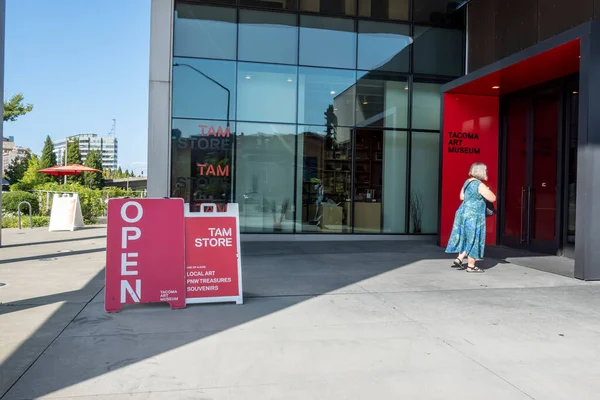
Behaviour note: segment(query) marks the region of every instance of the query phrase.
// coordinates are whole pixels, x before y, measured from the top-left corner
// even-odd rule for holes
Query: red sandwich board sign
[[[166,302],[173,308],[185,308],[185,292],[184,203],[182,199],[111,199],[108,203],[108,214],[106,268],[105,311],[110,312],[119,312],[123,304]]]
[[[226,211],[219,211],[216,204],[202,204],[200,212],[190,212],[187,203],[185,214],[185,230],[186,304],[225,302],[243,303],[239,222],[238,204],[227,204]]]

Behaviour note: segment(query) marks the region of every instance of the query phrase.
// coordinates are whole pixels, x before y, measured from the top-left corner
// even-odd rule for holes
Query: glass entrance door
[[[574,258],[575,248],[576,208],[577,159],[578,141],[578,125],[579,101],[577,85],[575,84],[567,90],[566,113],[566,121],[567,137],[565,143],[565,193],[564,202],[565,206],[564,221],[564,227],[563,255]]]
[[[558,160],[558,142],[561,120],[561,100],[559,91],[548,91],[534,96],[514,98],[506,102],[506,125],[504,195],[503,205],[504,209],[502,239],[503,244],[525,248],[546,253],[556,253],[558,249],[558,231],[559,222],[557,210],[558,188],[557,168]]]

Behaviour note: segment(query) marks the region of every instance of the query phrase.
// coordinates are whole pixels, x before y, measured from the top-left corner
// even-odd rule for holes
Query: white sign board
[[[53,199],[49,227],[49,231],[73,231],[77,228],[83,228],[84,224],[81,207],[78,194],[61,194],[63,195],[54,194]]]
[[[226,204],[226,211],[215,204],[202,204],[201,212],[189,212],[189,204],[185,204],[185,250],[186,272],[186,304],[228,302],[243,303],[242,278],[238,205],[234,203]]]

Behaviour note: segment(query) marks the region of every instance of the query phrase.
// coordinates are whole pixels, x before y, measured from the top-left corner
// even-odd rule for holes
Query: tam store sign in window
[[[191,211],[198,211],[201,204],[206,203],[226,204],[232,201],[232,192],[233,160],[235,134],[231,126],[226,123],[219,123],[215,121],[187,120],[174,119],[172,132],[171,177],[171,197],[183,198],[186,203],[190,203]]]

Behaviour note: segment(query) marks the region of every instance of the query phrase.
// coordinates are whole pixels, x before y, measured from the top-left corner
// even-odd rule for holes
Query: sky
[[[25,97],[25,102],[33,104],[33,111],[16,121],[4,123],[4,137],[13,136],[17,145],[30,148],[35,154],[40,154],[47,135],[56,140],[75,134],[91,132],[105,137],[111,130],[112,120],[116,118],[116,136],[119,142],[119,165],[140,174],[147,161],[148,92],[150,23],[150,0],[6,0],[5,75],[5,100],[20,91]]]

